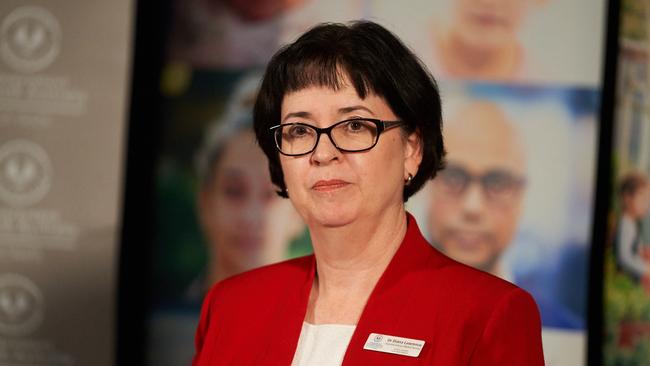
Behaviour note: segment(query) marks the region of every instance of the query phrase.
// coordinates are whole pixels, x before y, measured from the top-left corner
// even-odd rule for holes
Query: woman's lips
[[[343,180],[337,179],[333,179],[331,180],[320,180],[315,183],[312,187],[313,190],[320,191],[331,191],[346,187],[350,183]]]

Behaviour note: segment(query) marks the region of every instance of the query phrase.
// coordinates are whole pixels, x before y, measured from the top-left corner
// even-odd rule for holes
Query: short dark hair
[[[646,175],[640,172],[636,171],[630,171],[624,175],[621,179],[619,188],[619,192],[620,196],[624,197],[629,196],[633,196],[641,189],[647,187],[649,183]]]
[[[269,166],[272,182],[280,188],[278,195],[288,198],[279,156],[273,136],[269,128],[280,123],[282,102],[285,94],[314,86],[326,87],[336,90],[340,89],[346,76],[362,100],[371,93],[383,97],[398,118],[406,122],[404,128],[407,133],[418,131],[421,139],[423,158],[417,173],[404,189],[404,201],[419,190],[427,180],[432,179],[443,166],[445,153],[442,134],[441,100],[436,82],[419,59],[394,35],[382,26],[370,21],[356,21],[348,24],[332,23],[319,24],[302,35],[293,43],[282,48],[273,56],[266,69],[254,109],[254,128],[258,142],[269,160]]]

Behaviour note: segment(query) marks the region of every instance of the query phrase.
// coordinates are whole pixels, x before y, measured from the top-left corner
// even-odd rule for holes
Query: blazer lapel
[[[264,335],[265,339],[257,339],[252,341],[265,343],[265,351],[260,353],[255,365],[290,365],[292,361],[297,345],[306,313],[309,296],[315,273],[315,260],[312,254],[303,276],[297,276],[294,283],[287,283],[286,287],[287,291],[282,294],[278,294],[282,299],[277,302],[275,312],[276,316],[270,321],[267,330]]]
[[[422,287],[423,276],[417,276],[417,268],[426,267],[433,258],[431,247],[423,237],[413,217],[407,213],[408,221],[407,233],[399,248],[370,295],[347,349],[342,366],[355,365],[373,365],[390,364],[395,361],[395,356],[404,360],[405,356],[393,355],[362,349],[370,333],[379,333],[409,338],[409,334],[400,334],[400,319],[408,303],[417,296],[417,289]],[[286,285],[287,291],[280,295],[284,298],[276,303],[275,318],[271,320],[264,334],[265,339],[258,339],[253,341],[266,343],[255,363],[261,365],[290,365],[293,359],[306,313],[309,296],[316,270],[315,259],[312,255],[303,276],[296,278],[296,282]]]
[[[426,266],[434,257],[430,246],[422,236],[412,215],[408,214],[408,226],[406,235],[398,250],[379,280],[372,292],[367,302],[347,349],[342,366],[355,365],[371,365],[394,364],[397,360],[410,359],[410,357],[389,354],[362,349],[371,333],[376,333],[409,338],[409,334],[399,334],[404,327],[400,325],[400,319],[410,301],[416,301],[417,289],[422,288],[424,277],[417,275],[418,269]]]

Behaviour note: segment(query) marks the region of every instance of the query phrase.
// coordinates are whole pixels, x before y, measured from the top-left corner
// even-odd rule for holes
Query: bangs
[[[369,94],[377,94],[376,88],[371,82],[365,73],[339,57],[332,55],[325,57],[321,54],[320,56],[306,60],[303,59],[287,65],[283,83],[287,92],[293,92],[312,87],[322,87],[337,91],[347,86],[353,86],[360,98],[363,99]]]

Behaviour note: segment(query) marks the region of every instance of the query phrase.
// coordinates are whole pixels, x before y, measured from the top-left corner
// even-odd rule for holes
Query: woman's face
[[[230,139],[224,149],[215,169],[212,185],[204,190],[200,196],[201,221],[212,251],[216,253],[217,260],[223,263],[231,270],[241,271],[281,259],[286,248],[272,243],[266,234],[272,209],[279,200],[270,181],[266,159],[261,150],[255,144],[252,131],[245,131]]]
[[[402,204],[404,180],[410,174],[415,175],[421,159],[419,139],[416,134],[406,137],[400,128],[393,128],[382,133],[376,146],[369,151],[352,153],[339,151],[326,135],[322,135],[314,151],[308,154],[296,157],[279,155],[289,196],[296,209],[309,227],[319,226],[334,227],[346,225],[358,219],[374,218],[387,209]],[[311,87],[284,95],[281,111],[281,123],[301,122],[322,128],[328,127],[337,122],[351,118],[374,118],[382,120],[397,120],[396,116],[383,98],[372,94],[361,100],[354,88],[347,82],[338,90],[321,87]]]
[[[517,38],[517,34],[529,10],[531,0],[454,0],[454,27],[466,43],[479,47],[498,48],[509,44]]]

